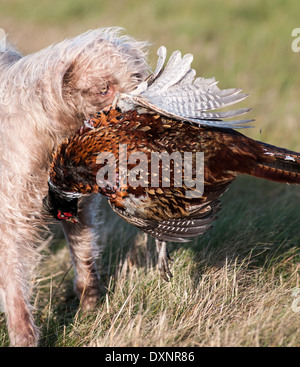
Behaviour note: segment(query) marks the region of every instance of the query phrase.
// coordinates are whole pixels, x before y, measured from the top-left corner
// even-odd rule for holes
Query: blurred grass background
[[[109,245],[103,253],[103,284],[108,290],[97,314],[91,322],[82,321],[76,312],[77,305],[72,292],[72,272],[66,272],[71,263],[59,235],[38,280],[35,303],[41,311],[35,313],[43,329],[42,345],[110,345],[185,346],[194,345],[299,346],[300,315],[291,311],[292,289],[299,286],[299,188],[266,182],[241,176],[223,197],[223,209],[213,229],[203,237],[187,245],[171,245],[171,255],[176,259],[173,269],[175,277],[173,284],[163,284],[156,273],[153,241],[146,244],[138,237],[133,248],[133,239],[138,232],[108,212],[103,237]],[[300,3],[296,0],[184,0],[114,0],[63,0],[0,0],[0,25],[8,34],[9,40],[26,55],[48,45],[96,27],[119,26],[125,28],[125,32],[140,40],[149,40],[152,45],[149,51],[150,64],[154,67],[156,63],[156,49],[164,44],[170,53],[176,49],[194,54],[193,66],[199,76],[209,77],[215,76],[221,88],[239,87],[251,96],[240,105],[254,107],[248,116],[255,119],[255,128],[242,131],[248,136],[273,144],[300,151],[300,54],[292,51],[292,29],[300,27]],[[3,316],[0,320],[0,345],[8,345]],[[166,306],[170,311],[167,317]]]

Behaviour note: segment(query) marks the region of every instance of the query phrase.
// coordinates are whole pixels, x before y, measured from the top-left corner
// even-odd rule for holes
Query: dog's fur
[[[0,46],[0,116],[0,296],[2,305],[5,311],[11,346],[34,346],[38,344],[39,331],[33,320],[30,304],[30,282],[38,256],[37,245],[42,242],[41,228],[45,227],[47,217],[43,214],[42,199],[47,193],[48,171],[53,151],[64,138],[73,132],[90,116],[112,102],[117,91],[130,91],[147,76],[148,72],[144,49],[147,44],[119,35],[119,29],[99,29],[85,33],[73,39],[68,39],[34,54],[23,57],[8,44]],[[80,214],[81,224],[64,223],[63,228],[67,238],[76,274],[75,289],[81,299],[81,306],[84,311],[94,307],[98,299],[99,291],[98,276],[95,264],[97,253],[97,213],[100,199],[96,196],[81,201]],[[110,90],[105,94],[101,93],[108,85]]]

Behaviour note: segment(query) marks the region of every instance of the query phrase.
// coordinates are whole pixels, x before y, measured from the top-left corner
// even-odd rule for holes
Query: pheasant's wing
[[[175,51],[171,56],[165,68],[163,69],[166,57],[166,49],[163,45],[158,51],[159,58],[155,72],[145,81],[138,86],[135,90],[128,94],[124,93],[119,94],[115,103],[123,110],[127,110],[138,106],[146,108],[165,116],[176,119],[187,121],[201,125],[230,128],[236,128],[247,127],[246,124],[254,120],[245,120],[221,121],[224,119],[233,118],[250,111],[246,108],[223,112],[216,112],[215,110],[232,105],[245,99],[248,95],[241,93],[241,89],[234,88],[222,90],[218,88],[215,78],[206,79],[201,77],[195,78],[196,74],[195,70],[190,67],[194,56],[187,54],[182,57],[180,51]]]
[[[108,200],[109,203],[113,210],[129,223],[134,225],[146,233],[159,240],[165,241],[182,242],[189,242],[193,237],[197,237],[205,233],[212,226],[212,222],[217,218],[217,214],[220,209],[220,204],[219,200],[203,205],[200,211],[188,217],[179,218],[167,220],[157,221],[149,219],[145,219],[131,215],[115,206]]]

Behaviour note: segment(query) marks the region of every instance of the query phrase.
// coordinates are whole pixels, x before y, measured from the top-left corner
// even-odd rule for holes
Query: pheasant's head
[[[49,180],[49,188],[48,195],[43,199],[43,203],[45,208],[55,219],[59,220],[63,220],[75,223],[79,222],[77,215],[78,213],[78,199],[81,195],[74,193],[68,193],[62,192],[55,188],[55,187]]]

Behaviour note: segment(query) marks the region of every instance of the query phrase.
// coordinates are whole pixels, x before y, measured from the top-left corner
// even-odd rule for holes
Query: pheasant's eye
[[[109,85],[104,85],[106,86],[101,87],[99,91],[102,95],[106,95],[108,93],[109,89]]]
[[[57,218],[61,220],[62,220],[66,219],[64,214],[59,210],[58,209]]]
[[[58,219],[63,220],[69,219],[72,218],[72,214],[70,213],[63,213],[59,210],[58,209],[57,217]]]

